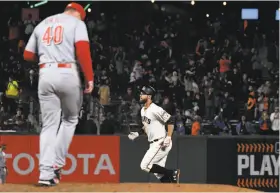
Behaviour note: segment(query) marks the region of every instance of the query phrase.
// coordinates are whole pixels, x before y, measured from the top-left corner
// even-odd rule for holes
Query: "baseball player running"
[[[39,166],[40,174],[38,182],[40,186],[51,186],[59,183],[60,177],[60,170],[65,164],[66,155],[74,134],[75,129],[78,122],[78,116],[82,103],[82,95],[78,69],[75,54],[84,74],[86,82],[86,86],[85,93],[91,93],[93,89],[93,78],[92,61],[90,53],[89,39],[85,23],[83,21],[85,18],[86,14],[82,6],[76,3],[71,3],[66,6],[65,12],[48,17],[38,24],[30,38],[24,52],[24,59],[28,61],[36,61],[36,54],[39,58],[39,66],[40,70],[39,75],[38,92],[43,124],[40,136],[40,153]]]
[[[142,88],[140,96],[140,103],[145,104],[141,110],[141,114],[143,126],[141,132],[132,132],[128,135],[129,139],[133,140],[137,138],[140,133],[144,131],[147,135],[150,146],[144,157],[141,162],[140,166],[142,170],[149,173],[153,173],[163,183],[179,183],[180,169],[172,170],[165,168],[166,160],[169,153],[172,147],[172,142],[171,137],[173,132],[174,126],[174,118],[168,113],[163,109],[152,102],[152,97],[155,93],[155,89],[150,86],[147,86]],[[166,133],[165,125],[167,125],[168,130]]]

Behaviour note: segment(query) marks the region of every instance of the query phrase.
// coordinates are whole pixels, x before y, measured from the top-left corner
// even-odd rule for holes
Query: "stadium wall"
[[[180,168],[181,172],[180,183],[216,184],[227,184],[256,189],[263,191],[277,191],[279,188],[279,138],[275,136],[174,136],[172,149],[168,157],[166,166],[169,168]],[[67,162],[63,172],[63,182],[75,182],[98,183],[108,182],[112,183],[129,182],[157,182],[157,178],[140,170],[140,163],[148,147],[147,139],[143,136],[132,142],[125,136],[83,136],[75,136],[71,145],[69,153],[67,157]],[[7,183],[32,183],[36,182],[38,177],[39,139],[39,135],[16,135],[0,135],[0,144],[5,143],[7,146],[6,153],[9,172],[7,179]]]

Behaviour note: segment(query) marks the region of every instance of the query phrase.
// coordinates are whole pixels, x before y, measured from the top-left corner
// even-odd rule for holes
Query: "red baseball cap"
[[[81,19],[84,20],[86,16],[86,13],[83,7],[83,6],[80,5],[80,4],[73,2],[71,3],[70,3],[65,7],[68,8],[72,8],[79,12],[81,16]]]

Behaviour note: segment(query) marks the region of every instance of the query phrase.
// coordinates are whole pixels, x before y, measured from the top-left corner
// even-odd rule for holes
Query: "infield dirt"
[[[172,184],[140,183],[135,183],[105,184],[107,183],[99,184],[72,183],[62,183],[57,186],[45,188],[41,187],[37,187],[31,184],[7,184],[0,186],[0,192],[257,192],[257,190],[250,189],[227,185],[203,184]]]

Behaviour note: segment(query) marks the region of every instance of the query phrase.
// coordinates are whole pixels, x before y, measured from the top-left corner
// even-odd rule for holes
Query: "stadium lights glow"
[[[88,8],[87,11],[90,12],[91,12],[91,8]]]
[[[227,4],[227,2],[223,2],[223,5],[226,6]]]
[[[195,1],[193,0],[191,1],[191,5],[194,5],[195,3]]]
[[[156,2],[154,1],[156,0],[151,0],[152,3]]]
[[[42,1],[38,3],[35,4],[34,7],[38,7],[47,3],[48,3],[48,0],[43,0],[45,1]]]
[[[206,14],[207,19],[209,16],[209,14]]]

